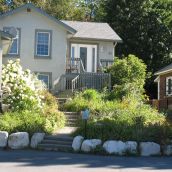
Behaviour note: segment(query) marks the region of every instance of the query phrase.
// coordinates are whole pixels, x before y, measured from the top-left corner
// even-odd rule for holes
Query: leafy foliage
[[[51,133],[55,130],[60,129],[58,128],[64,127],[65,123],[65,115],[61,112],[58,111],[58,106],[56,98],[46,90],[43,83],[37,79],[37,77],[28,70],[23,71],[19,60],[14,61],[9,61],[3,68],[2,76],[3,82],[3,90],[5,94],[3,103],[9,104],[11,108],[10,111],[4,114],[0,118],[0,130],[4,130],[10,132],[25,131],[30,133],[42,131],[42,132]]]
[[[26,110],[25,111],[15,112],[7,112],[1,116],[0,117],[0,131],[8,131],[9,133],[18,132],[23,132],[21,131],[27,132],[31,135],[36,132],[39,132],[52,133],[55,129],[60,128],[64,126],[65,119],[63,113],[57,112],[59,113],[49,115],[48,117],[39,112],[35,112]]]
[[[17,111],[29,109],[32,110],[36,110],[40,109],[43,105],[41,102],[41,97],[39,93],[39,91],[43,90],[44,86],[42,82],[37,79],[37,77],[28,70],[23,71],[19,60],[15,60],[17,61],[9,61],[7,65],[3,65],[2,74],[2,85],[5,93],[4,102],[5,103],[10,105],[13,111]]]
[[[138,98],[139,100],[142,96],[144,91],[144,87],[146,76],[146,66],[141,59],[133,55],[129,55],[126,57],[121,59],[117,58],[115,60],[112,66],[106,70],[111,74],[112,78],[112,84],[114,89],[113,90],[108,97],[110,98],[108,99],[115,99],[113,98],[121,99],[125,96],[134,96]]]
[[[129,96],[122,99],[121,101],[115,98],[110,101],[107,98],[107,92],[99,93],[99,98],[96,98],[95,93],[96,91],[91,90],[87,90],[82,93],[78,94],[71,100],[67,102],[64,106],[65,110],[76,111],[81,111],[86,108],[90,110],[91,114],[89,121],[88,119],[87,134],[88,138],[99,138],[105,140],[114,139],[119,140],[117,139],[123,140],[150,141],[154,141],[160,143],[168,142],[171,138],[172,132],[172,126],[166,119],[166,115],[158,113],[159,112],[151,107],[135,97]],[[84,123],[80,120],[80,128],[76,131],[75,135],[79,134],[84,135]],[[84,96],[88,94],[90,97]]]
[[[43,102],[44,104],[43,109],[37,110],[38,111],[29,110],[15,111],[7,112],[4,114],[0,116],[0,130],[3,131],[8,131],[9,133],[23,131],[27,132],[31,135],[35,132],[39,132],[52,133],[56,130],[65,126],[65,123],[66,119],[64,114],[57,109],[57,102],[55,98],[47,91],[44,90],[41,94],[43,98]]]
[[[138,87],[138,88],[143,89],[144,83],[145,85],[146,73],[146,66],[143,62],[142,60],[137,57],[133,55],[128,55],[128,56],[122,59],[116,58],[113,64],[108,70],[110,73],[112,77],[112,85],[121,85],[131,83]]]
[[[148,68],[148,72],[151,72],[152,74],[159,69],[169,63],[172,62],[171,58],[172,46],[172,1],[170,0],[132,0],[128,1],[124,0],[109,0],[105,1],[105,0],[101,2],[100,8],[97,9],[96,16],[97,21],[105,22],[109,23],[114,30],[118,33],[123,40],[123,44],[118,44],[116,52],[119,57],[126,56],[129,54],[134,54],[139,57],[144,61]],[[153,86],[153,74],[152,77],[146,81],[146,88],[151,94],[155,93]]]
[[[33,134],[35,132],[47,132],[47,128],[49,130],[48,126],[46,129],[45,124],[46,126],[46,121],[44,117],[41,114],[27,111],[22,111],[24,112],[10,112],[6,113],[0,117],[0,130],[3,131],[8,131],[9,133],[23,131],[29,132],[29,134]]]
[[[84,6],[81,5],[78,1],[78,0],[41,0],[31,0],[32,3],[36,5],[36,6],[41,8],[45,10],[46,12],[59,19],[72,20],[83,20],[85,17],[85,10]],[[4,12],[10,9],[13,9],[22,5],[28,2],[27,0],[14,0],[11,6],[9,7],[5,4],[5,0],[0,0],[0,12]]]

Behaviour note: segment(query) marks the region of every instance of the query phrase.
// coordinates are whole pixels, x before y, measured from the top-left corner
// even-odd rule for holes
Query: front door
[[[71,44],[71,57],[72,59],[76,58],[80,58],[82,60],[83,66],[86,72],[97,72],[97,45],[81,44]]]
[[[87,47],[80,47],[80,58],[83,64],[83,66],[86,71],[87,67]]]

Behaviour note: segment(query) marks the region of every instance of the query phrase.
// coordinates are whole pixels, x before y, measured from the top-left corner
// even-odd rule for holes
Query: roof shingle
[[[172,63],[167,66],[161,69],[154,74],[157,75],[162,74],[167,72],[172,71]]]
[[[115,41],[118,42],[122,42],[122,40],[112,28],[106,23],[87,22],[71,21],[65,21],[63,20],[61,21],[73,28],[77,31],[74,35],[73,37],[75,38],[88,39],[105,40]]]

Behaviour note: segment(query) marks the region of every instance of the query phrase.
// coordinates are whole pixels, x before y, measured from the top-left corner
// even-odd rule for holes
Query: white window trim
[[[50,37],[50,32],[46,31],[48,32],[44,31],[38,31],[36,34],[36,56],[40,57],[38,56],[42,57],[40,56],[45,57],[49,57],[50,55],[50,40],[51,42]],[[38,54],[37,50],[38,40],[38,34],[40,33],[44,33],[48,34],[49,38],[48,36],[48,55],[46,55]]]
[[[169,77],[166,77],[166,96],[172,96],[172,87],[171,90],[171,94],[168,94],[168,81],[170,78],[172,82],[172,76]]]
[[[37,76],[47,76],[48,78],[48,82],[47,89],[50,89],[50,76],[47,74],[38,73]]]

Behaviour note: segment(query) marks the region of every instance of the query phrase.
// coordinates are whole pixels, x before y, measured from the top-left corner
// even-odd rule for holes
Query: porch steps
[[[58,98],[56,99],[59,105],[59,110],[63,111],[64,109],[63,110],[63,105],[70,99],[68,98]]]
[[[67,126],[72,127],[76,127],[78,125],[78,121],[80,117],[80,114],[77,112],[64,112],[65,115],[67,120],[66,125]]]
[[[73,95],[72,89],[67,89],[69,90],[60,91],[57,95],[58,98],[71,98]]]
[[[42,150],[55,151],[66,151],[64,152],[72,151],[72,146],[73,138],[67,135],[63,134],[59,134],[55,135],[49,135],[45,136],[43,141],[39,144],[38,145],[38,149]]]

